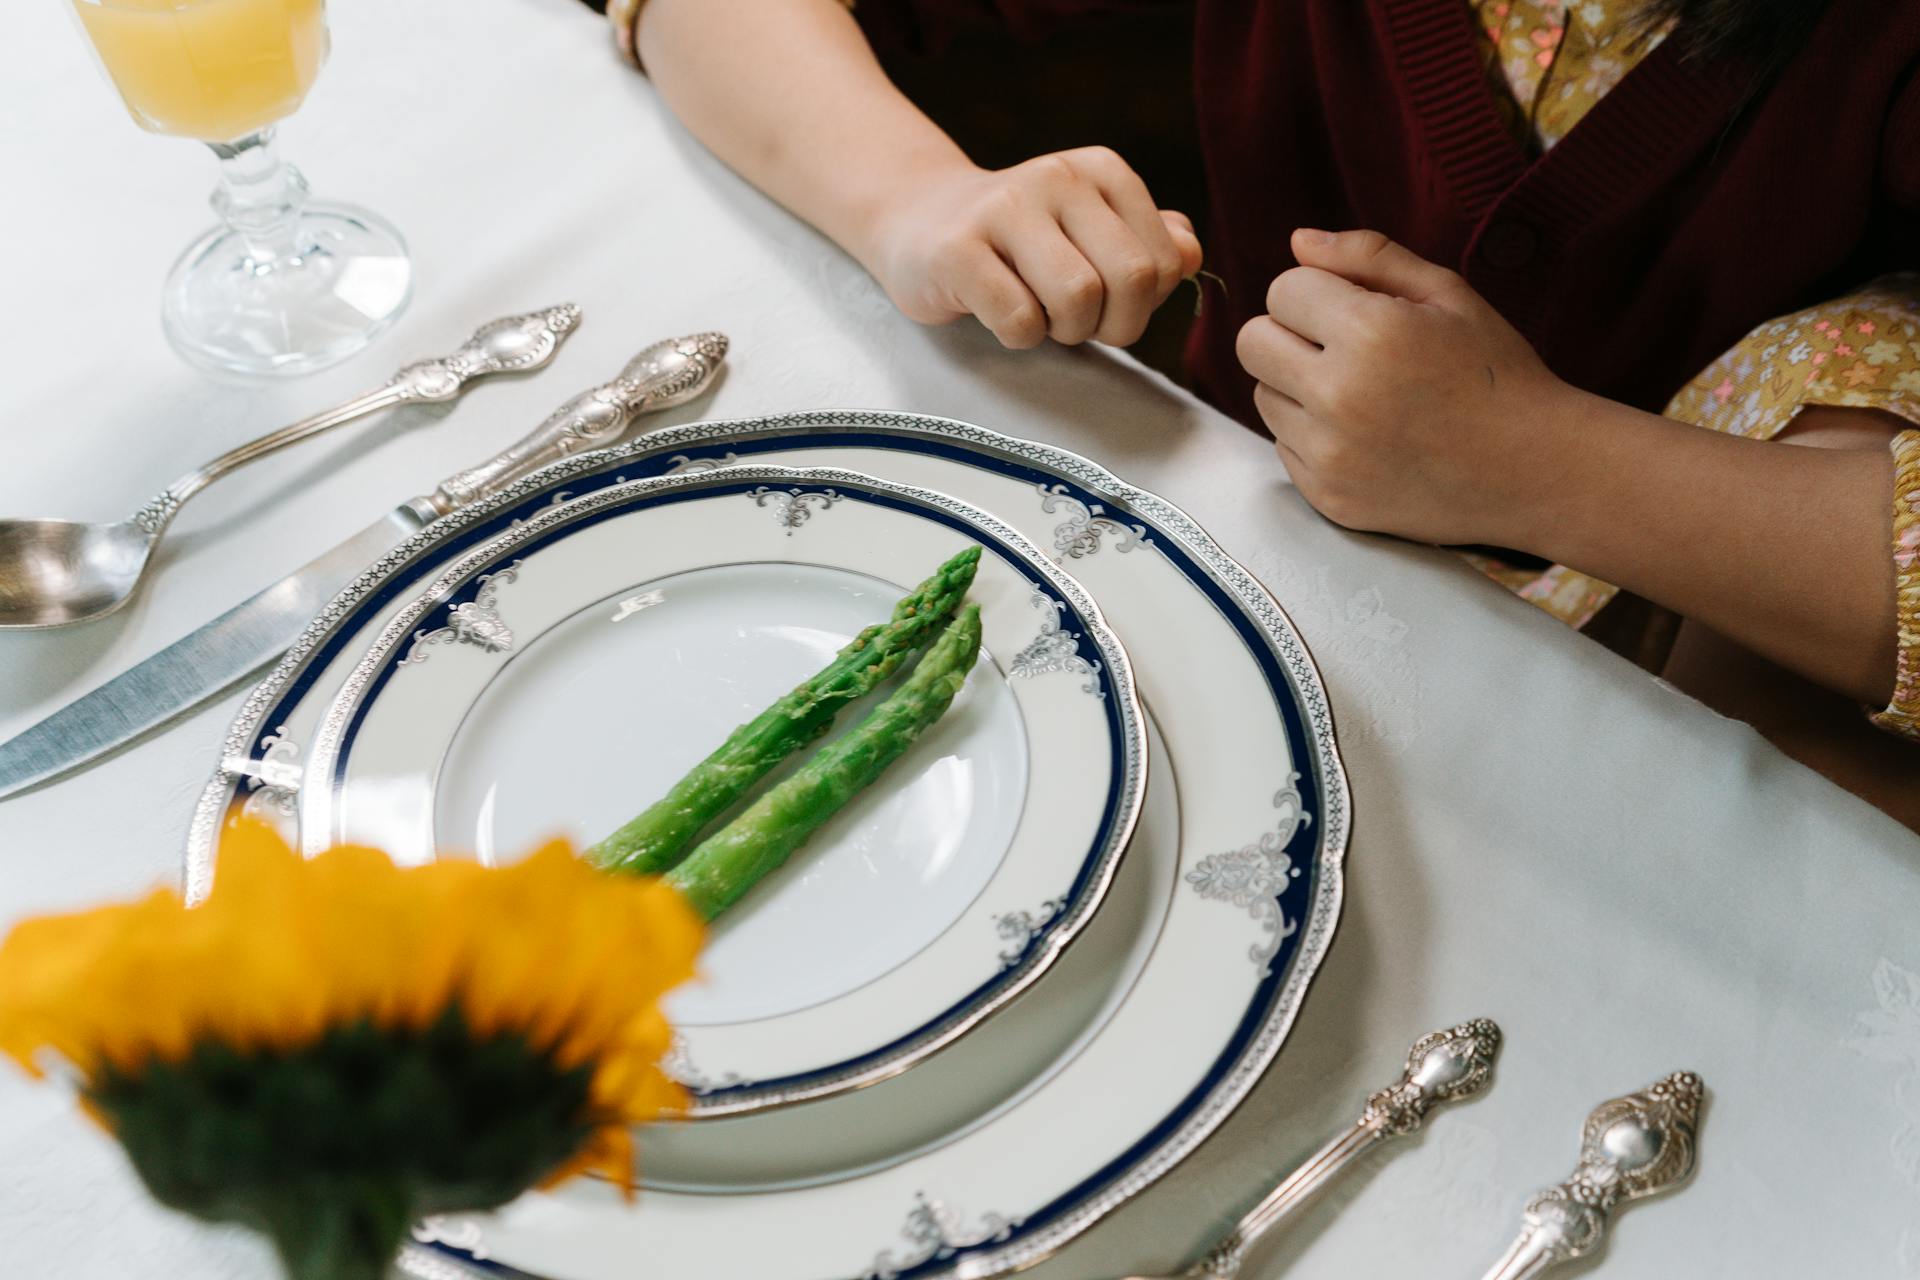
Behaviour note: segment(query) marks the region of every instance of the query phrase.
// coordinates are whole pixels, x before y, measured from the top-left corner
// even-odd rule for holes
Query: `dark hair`
[[[1751,61],[1762,78],[1779,70],[1800,50],[1824,11],[1827,0],[1646,0],[1639,14],[1641,22],[1649,27],[1677,19],[1675,38],[1685,40],[1688,54],[1703,57],[1731,56]]]

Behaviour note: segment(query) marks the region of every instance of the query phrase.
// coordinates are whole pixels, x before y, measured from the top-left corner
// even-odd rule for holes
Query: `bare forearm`
[[[643,11],[638,34],[640,53],[663,97],[696,136],[728,165],[872,268],[869,234],[877,211],[905,186],[932,172],[969,166],[959,148],[888,81],[852,17],[837,0],[652,0]]]
[[[951,139],[892,86],[840,0],[650,0],[639,16],[638,51],[666,101],[700,139],[737,172],[837,242],[866,268],[906,316],[923,324],[946,324],[972,315],[1008,348],[1094,340],[1124,346],[1138,339],[1153,311],[1201,261],[1200,246],[1185,215],[1158,208],[1142,180],[1118,155],[1103,147],[1078,147],[991,172],[974,165]]]
[[[1564,421],[1548,432],[1543,489],[1556,497],[1514,531],[1518,545],[1630,590],[1704,623],[1757,652],[1820,683],[1875,707],[1886,702],[1893,684],[1895,631],[1889,514],[1891,462],[1885,448],[1807,448],[1728,437],[1574,391],[1563,402]]]

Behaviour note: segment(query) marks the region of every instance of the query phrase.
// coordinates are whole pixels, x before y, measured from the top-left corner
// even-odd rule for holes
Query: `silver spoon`
[[[1215,1247],[1190,1268],[1170,1276],[1127,1276],[1118,1280],[1235,1280],[1250,1249],[1260,1239],[1379,1142],[1416,1132],[1433,1106],[1468,1098],[1488,1085],[1501,1042],[1500,1029],[1489,1019],[1477,1019],[1423,1036],[1411,1047],[1402,1076],[1394,1083],[1370,1095],[1359,1118],[1276,1185]]]
[[[1652,1084],[1647,1090],[1602,1102],[1585,1120],[1578,1166],[1568,1179],[1536,1194],[1525,1205],[1520,1235],[1482,1280],[1530,1280],[1550,1268],[1592,1252],[1602,1242],[1614,1211],[1625,1203],[1669,1189],[1688,1178],[1694,1168],[1699,1110],[1705,1093],[1699,1075],[1680,1071]]]
[[[568,304],[492,321],[478,330],[458,350],[442,358],[411,363],[381,386],[344,403],[239,446],[175,481],[125,520],[108,524],[30,519],[0,520],[0,629],[48,628],[92,620],[114,612],[130,599],[145,572],[153,550],[182,505],[214,480],[269,453],[379,410],[402,403],[451,401],[474,379],[491,374],[530,371],[545,365],[581,319],[578,306]]]

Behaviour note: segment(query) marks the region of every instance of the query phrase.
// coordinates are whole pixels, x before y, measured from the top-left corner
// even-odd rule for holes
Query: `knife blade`
[[[132,742],[230,688],[278,658],[323,606],[370,564],[439,517],[488,497],[542,466],[577,451],[614,442],[637,417],[694,399],[712,385],[729,344],[723,334],[705,333],[654,343],[636,355],[613,381],[574,396],[527,435],[486,462],[450,477],[432,492],[403,504],[324,554],[0,745],[0,799],[52,780]]]
[[[0,799],[56,777],[136,739],[223,692],[276,659],[312,616],[367,565],[423,526],[420,518],[400,519],[409,509],[399,508],[301,568],[0,745]]]

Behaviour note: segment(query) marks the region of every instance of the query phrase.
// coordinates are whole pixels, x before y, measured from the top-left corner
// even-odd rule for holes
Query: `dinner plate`
[[[1285,1039],[1338,918],[1349,810],[1325,696],[1304,646],[1273,600],[1185,514],[1081,457],[963,423],[899,413],[827,412],[668,429],[614,451],[568,460],[475,511],[447,519],[376,565],[326,610],[243,707],[195,818],[186,870],[189,895],[204,894],[221,822],[244,810],[294,825],[305,748],[358,653],[416,587],[468,549],[549,505],[552,495],[745,462],[843,466],[945,493],[992,512],[1071,568],[1125,642],[1157,737],[1147,811],[1111,901],[1052,978],[942,1055],[868,1090],[751,1119],[679,1128],[674,1138],[773,1144],[811,1116],[867,1104],[865,1146],[815,1178],[742,1176],[712,1149],[699,1170],[656,1132],[642,1135],[643,1176],[654,1179],[663,1160],[693,1171],[685,1190],[648,1189],[632,1207],[591,1183],[528,1197],[498,1216],[426,1223],[403,1266],[420,1277],[519,1272],[565,1280],[629,1275],[637,1257],[664,1274],[752,1275],[772,1280],[1001,1274],[1039,1261],[1162,1176],[1237,1108]],[[1097,1005],[1068,1036],[1022,1015],[1065,992],[1076,962],[1102,960]],[[1018,1062],[936,1126],[918,1123],[957,1081],[944,1070],[975,1052]],[[1116,943],[1101,932],[1134,930]]]
[[[1083,589],[1010,527],[954,498],[846,471],[754,466],[629,481],[560,499],[451,561],[373,639],[332,701],[316,735],[300,795],[300,843],[309,855],[341,842],[375,846],[410,864],[473,849],[484,860],[531,848],[556,831],[590,844],[668,788],[734,728],[815,672],[937,565],[969,546],[984,550],[967,598],[981,607],[983,652],[954,706],[877,785],[856,798],[799,854],[717,922],[702,956],[702,980],[670,999],[677,1074],[700,1085],[693,1118],[749,1113],[871,1085],[945,1047],[1031,986],[1095,914],[1129,839],[1143,799],[1146,736],[1126,654]]]

